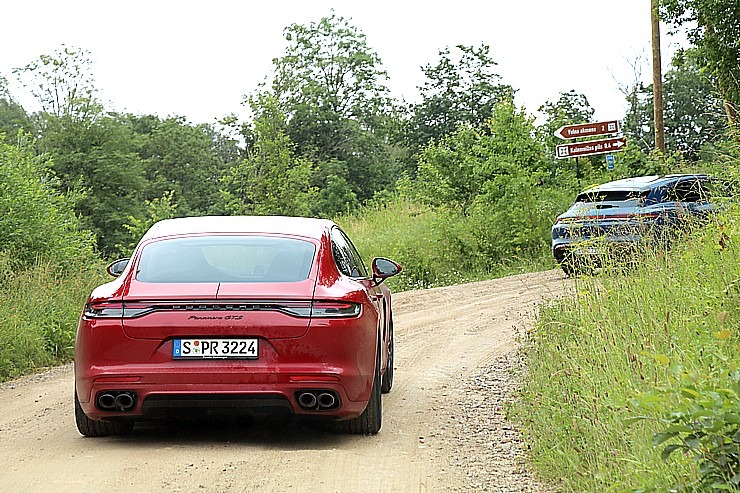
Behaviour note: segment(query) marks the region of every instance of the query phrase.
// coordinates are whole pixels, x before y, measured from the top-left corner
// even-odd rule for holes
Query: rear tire
[[[571,253],[566,253],[560,262],[560,266],[567,277],[575,277],[585,273],[587,265],[584,262],[584,260]]]
[[[343,433],[361,435],[374,435],[378,433],[382,424],[382,407],[381,388],[380,365],[380,348],[378,348],[373,383],[371,393],[367,406],[361,415],[355,418],[348,420],[336,422],[336,429]]]
[[[381,392],[385,394],[390,392],[393,386],[394,370],[394,340],[393,321],[391,317],[389,331],[388,354],[387,368],[382,377],[381,386]]]
[[[575,268],[570,261],[563,261],[560,265],[563,271],[567,277],[574,277],[577,273],[576,269]]]
[[[131,421],[123,419],[109,420],[94,420],[87,417],[81,407],[77,394],[75,389],[74,400],[75,419],[77,428],[80,434],[87,437],[101,437],[128,434],[132,432],[134,423]]]

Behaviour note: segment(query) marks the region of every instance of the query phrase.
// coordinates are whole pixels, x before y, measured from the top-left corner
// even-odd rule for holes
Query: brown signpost
[[[615,138],[596,140],[560,145],[556,147],[556,155],[557,159],[576,158],[582,156],[601,154],[621,151],[623,146],[626,145],[626,137],[617,137]]]
[[[619,122],[615,120],[614,121],[610,121],[572,125],[563,126],[553,133],[554,135],[562,139],[571,139],[604,135],[618,133],[619,131]]]

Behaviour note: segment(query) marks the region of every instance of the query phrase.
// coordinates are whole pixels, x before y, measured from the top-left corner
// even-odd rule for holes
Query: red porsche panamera
[[[95,289],[87,301],[78,326],[75,350],[75,414],[78,431],[85,436],[102,436],[130,432],[136,420],[184,415],[237,414],[286,414],[325,416],[337,421],[338,426],[349,433],[376,434],[382,426],[381,392],[389,392],[393,382],[393,328],[390,291],[382,281],[402,271],[400,265],[385,258],[375,258],[369,273],[356,249],[336,224],[327,220],[280,217],[196,217],[159,221],[144,235],[130,258],[112,263],[107,271],[118,278]]]

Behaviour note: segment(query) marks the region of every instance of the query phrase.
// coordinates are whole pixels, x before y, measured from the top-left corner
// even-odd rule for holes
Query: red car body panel
[[[333,257],[330,230],[335,226],[331,221],[284,218],[189,218],[156,224],[142,239],[123,273],[113,282],[98,287],[87,300],[88,305],[105,306],[112,303],[150,307],[152,312],[131,318],[94,318],[83,312],[79,322],[75,350],[75,386],[82,410],[90,419],[102,419],[120,416],[143,417],[147,399],[153,396],[191,395],[276,395],[285,398],[295,414],[319,414],[345,419],[360,416],[370,399],[376,360],[376,348],[380,347],[381,372],[387,368],[390,300],[390,289],[369,279],[350,278],[340,273]],[[142,250],[151,243],[172,238],[187,238],[205,235],[265,235],[309,241],[316,246],[314,261],[307,279],[295,282],[150,283],[137,281],[135,275]],[[180,337],[255,338],[259,343],[258,359],[217,359],[177,360],[173,358],[173,340]],[[307,305],[314,301],[355,303],[360,305],[360,314],[347,318],[298,317],[273,307],[292,304]],[[296,391],[315,388],[335,391],[341,404],[336,409],[311,412],[297,404]],[[96,396],[103,391],[133,391],[137,397],[135,407],[129,411],[103,410],[96,406]]]

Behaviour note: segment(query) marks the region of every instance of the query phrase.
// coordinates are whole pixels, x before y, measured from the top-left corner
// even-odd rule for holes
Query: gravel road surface
[[[528,471],[517,431],[507,420],[504,411],[516,388],[521,365],[516,355],[516,335],[527,329],[540,302],[563,294],[567,282],[558,270],[442,288],[398,293],[393,296],[396,339],[395,383],[392,392],[383,396],[383,428],[377,436],[363,437],[336,434],[308,423],[218,421],[138,425],[131,436],[106,438],[83,438],[75,429],[72,404],[73,378],[71,364],[0,385],[0,486],[6,492],[138,492],[161,491],[184,492],[444,492],[448,491],[535,492],[553,491],[552,485],[540,485]]]

